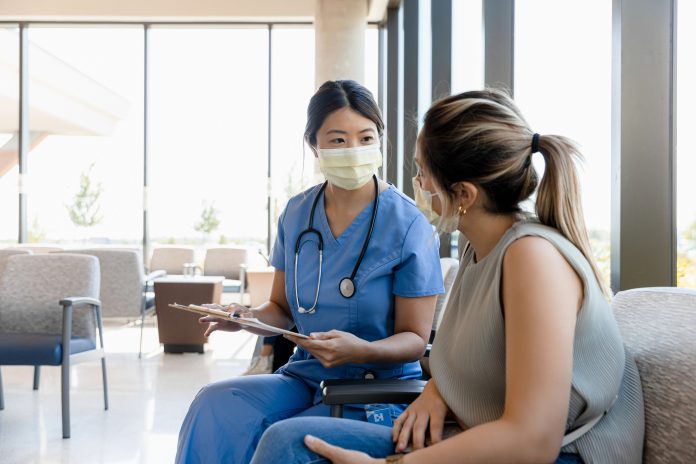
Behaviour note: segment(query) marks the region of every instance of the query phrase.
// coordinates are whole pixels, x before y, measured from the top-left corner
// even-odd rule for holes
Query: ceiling
[[[178,22],[313,22],[315,6],[318,1],[365,1],[368,5],[368,22],[380,22],[384,19],[387,7],[400,4],[400,0],[200,0],[180,0],[175,2],[170,0],[2,0],[0,4],[0,21],[81,21]]]

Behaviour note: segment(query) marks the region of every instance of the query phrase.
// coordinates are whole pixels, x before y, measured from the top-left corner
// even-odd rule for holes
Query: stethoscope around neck
[[[321,187],[314,200],[311,209],[308,227],[299,234],[296,241],[294,263],[294,273],[293,277],[294,283],[295,301],[299,313],[304,314],[314,314],[316,310],[320,288],[322,271],[324,242],[320,231],[313,227],[313,223],[314,215],[318,202],[328,183],[326,181]],[[313,303],[311,307],[307,309],[301,306],[299,302],[297,283],[297,274],[299,253],[303,245],[302,238],[306,235],[312,235],[316,235],[318,241],[317,243],[319,255],[319,268],[316,289]],[[345,298],[350,298],[356,293],[356,285],[354,280],[367,248],[369,244],[374,226],[379,200],[379,191],[377,177],[373,174],[373,179],[375,190],[371,219],[367,235],[362,247],[361,252],[350,276],[342,278],[339,284],[339,293]]]

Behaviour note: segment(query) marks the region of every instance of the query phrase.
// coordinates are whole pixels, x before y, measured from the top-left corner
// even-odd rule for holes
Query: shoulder
[[[287,203],[283,214],[294,213],[303,211],[306,209],[310,209],[320,190],[323,184],[317,184],[290,198]]]
[[[550,267],[552,263],[563,263],[574,270],[585,280],[592,274],[588,260],[579,249],[555,228],[541,224],[535,218],[517,222],[505,235],[503,240],[508,242],[504,246],[504,261],[522,266],[529,266],[534,265]]]
[[[393,185],[389,183],[389,188],[382,193],[388,193],[392,198],[395,207],[401,208],[415,212],[419,212],[417,208],[413,199],[412,199],[400,190]]]
[[[507,248],[504,253],[502,266],[503,274],[503,287],[523,293],[531,293],[539,295],[547,295],[562,288],[568,296],[582,290],[581,277],[555,244],[544,237],[529,235],[514,240]]]
[[[506,249],[503,255],[503,260],[506,265],[523,268],[559,260],[565,261],[561,253],[550,241],[543,237],[534,235],[526,235],[512,241]]]
[[[415,224],[421,226],[431,227],[420,211],[416,206],[414,201],[404,193],[391,184],[389,188],[382,192],[380,196],[380,214],[392,224],[395,224],[402,228],[404,227],[409,228]]]
[[[514,224],[501,240],[508,241],[504,246],[503,259],[505,265],[523,269],[534,267],[548,268],[553,264],[565,263],[569,265],[565,256],[564,250],[569,243],[558,230],[542,224],[534,218],[527,218]]]

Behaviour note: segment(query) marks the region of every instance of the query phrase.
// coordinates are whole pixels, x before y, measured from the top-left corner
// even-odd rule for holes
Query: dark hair
[[[494,214],[521,213],[520,204],[537,191],[535,209],[540,222],[556,229],[578,248],[589,262],[600,285],[609,294],[593,257],[584,221],[576,163],[583,159],[575,143],[565,137],[554,135],[537,136],[537,146],[547,165],[540,181],[531,162],[534,134],[511,98],[502,91],[491,90],[472,91],[444,98],[434,103],[426,113],[418,144],[425,166],[433,179],[443,205],[443,216],[456,212],[454,184],[466,181],[474,184],[485,193],[484,210]]]
[[[310,100],[307,111],[307,121],[305,130],[304,139],[312,148],[316,148],[318,131],[328,116],[335,111],[343,108],[348,107],[375,123],[380,137],[383,133],[384,125],[380,110],[371,93],[367,88],[352,80],[336,80],[323,83]]]

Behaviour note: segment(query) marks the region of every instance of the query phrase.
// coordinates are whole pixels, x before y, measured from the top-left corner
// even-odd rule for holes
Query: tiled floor
[[[237,375],[248,366],[256,338],[247,332],[229,333],[215,333],[210,337],[205,354],[164,354],[158,343],[155,322],[146,323],[143,359],[137,359],[139,328],[122,323],[108,322],[105,330],[110,410],[104,411],[100,362],[94,361],[74,365],[71,376],[71,408],[72,438],[63,440],[61,428],[60,367],[43,367],[39,391],[32,391],[33,368],[4,366],[2,372],[6,408],[0,412],[0,464],[56,463],[173,463],[179,426],[194,395],[203,384]]]

